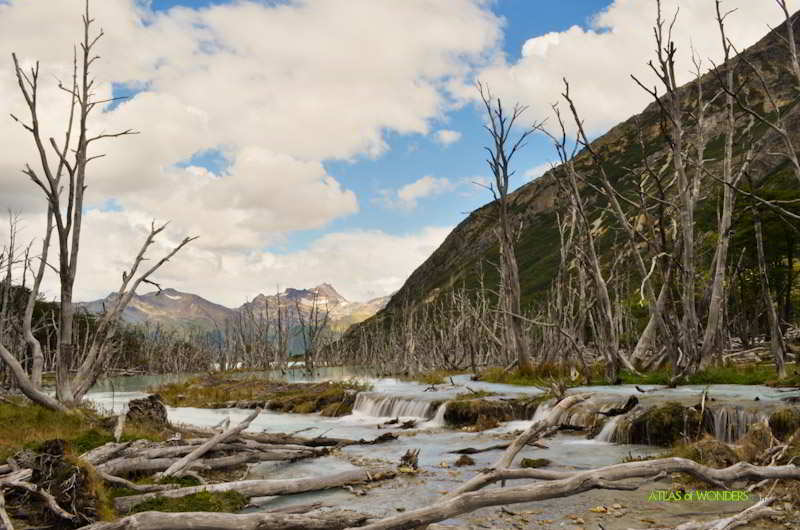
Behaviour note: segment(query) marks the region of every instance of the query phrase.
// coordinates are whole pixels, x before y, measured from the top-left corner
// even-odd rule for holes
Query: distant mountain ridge
[[[204,330],[223,329],[226,320],[235,318],[245,313],[260,316],[268,315],[272,320],[277,318],[276,308],[279,302],[282,309],[288,311],[290,320],[296,322],[298,318],[296,312],[298,308],[306,319],[315,305],[322,312],[329,311],[329,326],[334,330],[343,331],[353,324],[367,319],[385,306],[391,296],[375,298],[366,302],[349,302],[330,284],[324,283],[318,286],[307,289],[288,288],[276,295],[259,294],[237,308],[230,308],[210,301],[198,295],[169,288],[144,294],[135,294],[122,314],[122,321],[133,324],[156,323],[176,328]],[[102,313],[116,297],[116,293],[112,293],[104,299],[77,303],[78,307],[94,314]]]

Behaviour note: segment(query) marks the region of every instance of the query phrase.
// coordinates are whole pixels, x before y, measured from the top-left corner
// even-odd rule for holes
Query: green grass
[[[766,384],[785,385],[792,386],[800,384],[800,377],[795,375],[782,381],[778,381],[774,365],[770,364],[740,364],[742,365],[713,366],[692,375],[685,379],[682,384],[702,385],[713,384],[761,385]],[[654,371],[640,376],[624,371],[620,374],[623,384],[639,384],[666,385],[670,383],[671,373],[667,370]],[[792,374],[795,368],[792,363],[786,366]]]
[[[68,412],[51,411],[20,399],[16,404],[0,403],[0,458],[0,462],[24,448],[34,449],[47,440],[62,439],[68,442],[67,447],[68,453],[78,455],[113,440],[112,430],[114,425],[90,408],[78,409]],[[123,438],[126,441],[143,438],[154,440],[162,439],[159,433],[148,427],[129,422],[126,426]]]
[[[235,491],[225,492],[202,492],[184,497],[176,498],[157,497],[136,506],[131,513],[136,513],[148,511],[175,512],[216,512],[235,513],[242,509],[247,503],[247,498],[240,493]]]
[[[774,364],[748,364],[721,366],[712,366],[688,377],[681,384],[701,385],[716,384],[789,386],[800,386],[800,376],[796,373],[800,368],[796,363],[790,363],[786,365],[790,376],[778,381]],[[569,380],[570,366],[537,366],[533,374],[524,374],[517,371],[507,372],[500,368],[490,368],[480,374],[480,380],[488,382],[524,386],[546,387],[554,379],[564,382],[568,386],[578,386],[583,384],[582,380],[574,381]],[[643,374],[639,376],[628,371],[620,371],[621,384],[652,385],[669,385],[672,375],[668,368]],[[591,368],[591,386],[606,385],[601,364]]]
[[[464,373],[463,371],[437,370],[435,371],[415,374],[408,376],[401,377],[402,380],[411,381],[432,385],[447,384],[450,377]]]
[[[159,394],[167,405],[173,406],[196,407],[212,407],[222,405],[231,401],[244,401],[267,402],[267,408],[284,412],[305,413],[325,411],[331,414],[334,410],[337,416],[349,413],[356,392],[370,389],[371,385],[356,381],[327,382],[317,383],[289,383],[256,376],[243,377],[229,372],[222,372],[195,377],[184,382],[167,384],[150,390]]]

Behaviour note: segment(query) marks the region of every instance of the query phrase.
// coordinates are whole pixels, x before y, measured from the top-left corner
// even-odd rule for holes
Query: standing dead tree
[[[300,299],[295,300],[295,308],[297,313],[304,350],[305,369],[309,372],[313,371],[319,349],[324,345],[327,336],[332,332],[329,328],[330,310],[326,301],[321,304],[319,288],[313,290],[312,298],[310,306],[307,311],[302,305]]]
[[[509,210],[509,183],[515,171],[510,171],[510,163],[515,154],[524,146],[527,138],[536,131],[541,129],[541,123],[535,123],[522,131],[515,141],[511,140],[512,129],[527,107],[517,104],[513,108],[510,115],[505,111],[499,98],[495,99],[488,88],[478,82],[477,87],[489,119],[489,124],[484,126],[491,136],[494,145],[485,148],[489,154],[487,161],[495,180],[489,188],[496,202],[499,215],[497,232],[500,245],[500,273],[501,278],[500,295],[500,306],[505,315],[505,330],[504,337],[507,349],[513,353],[520,371],[529,373],[533,370],[529,341],[524,331],[524,325],[521,315],[521,298],[519,272],[515,251],[515,235]]]
[[[104,32],[93,33],[88,0],[82,17],[83,35],[79,53],[74,53],[72,86],[57,85],[70,97],[69,116],[63,145],[59,146],[52,136],[46,141],[39,119],[39,63],[29,70],[23,69],[16,55],[12,54],[15,74],[29,113],[29,122],[12,114],[13,119],[32,135],[41,168],[35,169],[28,163],[23,171],[42,192],[47,202],[48,221],[40,264],[29,299],[29,306],[36,298],[46,265],[50,233],[55,229],[59,259],[57,268],[60,286],[60,316],[58,324],[58,346],[56,354],[56,399],[42,391],[39,359],[35,360],[33,369],[29,373],[5,346],[0,343],[0,356],[12,372],[21,389],[27,397],[48,408],[61,409],[75,407],[99,376],[107,359],[109,341],[115,333],[115,324],[132,297],[137,287],[194,238],[186,237],[151,267],[140,270],[146,252],[166,226],[153,224],[130,269],[123,273],[123,280],[113,306],[103,318],[87,351],[79,355],[75,345],[73,328],[75,313],[73,297],[83,225],[84,197],[87,186],[87,166],[103,154],[90,155],[90,148],[98,141],[135,134],[133,130],[89,135],[89,118],[92,110],[110,100],[96,99],[90,69],[94,62],[99,59],[94,50]],[[76,367],[78,372],[73,378],[69,372]],[[53,164],[49,158],[55,156],[57,163]],[[73,133],[79,137],[74,142]]]

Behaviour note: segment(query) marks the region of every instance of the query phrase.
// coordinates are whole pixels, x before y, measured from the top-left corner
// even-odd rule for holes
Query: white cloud
[[[419,200],[425,198],[441,194],[454,189],[456,185],[446,178],[438,178],[428,175],[426,175],[415,181],[405,185],[396,190],[381,190],[380,202],[389,207],[410,210],[415,209]]]
[[[394,235],[377,230],[362,230],[329,233],[315,241],[306,249],[283,254],[253,250],[246,252],[222,252],[207,249],[198,244],[202,239],[192,242],[155,274],[153,279],[167,287],[198,294],[218,303],[234,308],[262,291],[268,294],[274,292],[277,286],[302,288],[328,281],[350,301],[363,301],[388,294],[400,288],[407,277],[442,243],[453,227],[428,227],[413,233]],[[92,300],[104,297],[118,288],[122,271],[126,270],[147,233],[152,219],[128,212],[115,213],[93,210],[88,212],[76,289],[80,300]],[[20,218],[17,246],[22,250],[31,239],[39,238],[44,220],[42,215]],[[150,258],[158,258],[179,242],[184,234],[170,225],[159,237],[148,252]],[[48,299],[56,299],[58,291],[55,274],[49,270],[42,289]],[[0,222],[0,250],[7,243],[8,225],[4,217]],[[39,239],[32,247],[32,253],[38,255],[41,243]],[[151,287],[143,286],[140,292],[147,292]]]
[[[651,86],[657,82],[646,63],[653,55],[654,46],[651,29],[655,19],[655,1],[615,0],[608,8],[595,16],[587,30],[575,25],[566,30],[533,37],[524,42],[520,59],[511,63],[502,55],[480,73],[480,77],[502,100],[530,105],[529,119],[543,119],[551,114],[550,108],[553,103],[560,101],[564,76],[569,80],[571,93],[588,128],[592,133],[598,133],[642,110],[652,99],[630,79],[630,74],[634,74]],[[681,1],[674,37],[678,50],[676,72],[680,83],[688,81],[692,76],[691,48],[696,49],[706,68],[711,66],[709,59],[720,60],[721,46],[715,18],[713,1]],[[726,20],[728,35],[740,50],[752,44],[781,22],[782,15],[774,1],[726,0],[723,8],[738,10]],[[664,17],[669,21],[676,9],[676,0],[663,0]],[[467,98],[477,98],[474,89],[468,89],[462,94]],[[797,1],[789,1],[791,11],[797,8]]]
[[[448,146],[459,141],[463,135],[460,132],[452,130],[445,129],[441,129],[434,133],[434,139],[440,144],[444,146]]]
[[[488,0],[411,0],[291,1],[275,4],[245,0],[199,9],[179,7],[155,14],[142,0],[92,2],[93,16],[106,32],[97,49],[102,59],[95,63],[96,97],[110,97],[112,81],[145,89],[110,112],[96,111],[90,124],[93,132],[134,128],[142,133],[96,146],[107,156],[92,163],[88,179],[87,204],[100,205],[114,198],[122,212],[89,212],[76,297],[89,299],[115,288],[123,264],[150,218],[171,219],[170,240],[188,233],[202,236],[176,262],[172,280],[180,286],[194,286],[211,298],[228,297],[231,288],[240,299],[251,295],[252,279],[268,273],[287,285],[305,278],[287,273],[289,263],[302,270],[304,263],[261,251],[266,245],[284,240],[291,231],[325,227],[332,220],[358,212],[358,197],[325,171],[323,161],[379,155],[387,149],[385,134],[426,133],[453,106],[456,88],[467,82],[476,65],[484,65],[500,44],[502,20],[492,13]],[[5,149],[0,161],[0,211],[11,208],[37,220],[44,204],[32,184],[19,172],[26,162],[37,161],[29,134],[4,116],[26,113],[8,57],[15,50],[25,65],[41,60],[40,115],[45,137],[63,138],[68,101],[54,79],[70,80],[73,43],[80,37],[80,3],[73,0],[0,1],[0,87],[0,140]],[[177,168],[176,164],[209,149],[221,150],[230,164],[222,176],[199,167]],[[363,281],[395,285],[411,268],[365,268]],[[115,248],[119,261],[102,261],[106,242]],[[336,287],[359,292],[353,278]]]

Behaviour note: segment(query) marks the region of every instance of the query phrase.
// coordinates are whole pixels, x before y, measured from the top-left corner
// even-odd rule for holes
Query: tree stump
[[[167,416],[167,411],[158,394],[154,394],[144,398],[129,401],[129,408],[126,417],[128,422],[134,422],[147,423],[157,427],[168,428],[170,425]]]

